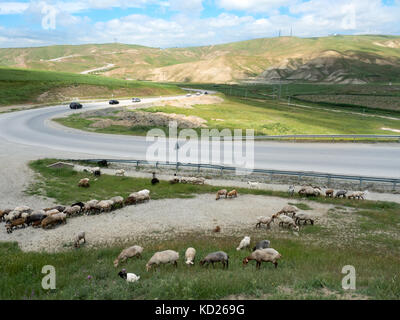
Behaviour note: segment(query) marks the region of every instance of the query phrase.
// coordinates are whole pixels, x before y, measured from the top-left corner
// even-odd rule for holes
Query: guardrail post
[[[198,171],[197,169],[198,173],[200,173],[200,164],[198,164],[197,167]]]
[[[156,169],[158,169],[158,164],[159,164],[157,160],[156,165]]]
[[[221,167],[220,170],[221,170],[220,173],[222,177],[223,173],[224,167]]]
[[[179,162],[176,162],[176,171],[178,171],[179,167]]]
[[[361,191],[362,185],[362,180],[364,179],[360,178],[359,188]]]
[[[393,190],[391,191],[396,191],[397,182],[395,180],[393,183]]]
[[[136,163],[136,168],[138,168],[139,164],[139,160],[137,160]]]
[[[329,188],[331,184],[331,177],[332,176],[328,175],[328,183],[327,184]]]
[[[302,179],[302,175],[301,173],[298,177],[299,183],[300,183]]]

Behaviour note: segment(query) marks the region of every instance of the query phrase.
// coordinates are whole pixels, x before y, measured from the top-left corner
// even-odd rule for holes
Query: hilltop
[[[127,79],[178,82],[222,83],[244,81],[266,82],[287,81],[302,81],[336,83],[394,82],[400,80],[400,37],[392,36],[338,36],[314,38],[283,37],[277,38],[266,38],[209,46],[164,49],[122,44],[97,44],[56,46],[29,48],[0,49],[0,66],[80,73],[101,74],[108,77]]]

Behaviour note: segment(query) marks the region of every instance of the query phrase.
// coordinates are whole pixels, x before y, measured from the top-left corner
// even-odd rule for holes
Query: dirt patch
[[[161,112],[152,113],[141,111],[122,111],[115,113],[116,109],[106,109],[99,112],[95,111],[87,113],[82,113],[81,117],[96,121],[90,125],[90,127],[97,128],[106,128],[114,125],[118,125],[128,127],[143,126],[166,127],[168,126],[170,121],[176,121],[179,128],[201,128],[206,127],[206,120],[196,116],[187,116],[180,114],[174,114],[176,113],[169,114]],[[109,116],[113,118],[111,119],[87,118],[87,116],[102,116],[100,117]]]
[[[51,252],[62,250],[69,247],[75,234],[80,231],[86,232],[89,247],[98,247],[110,245],[114,243],[125,243],[152,233],[157,234],[161,237],[173,236],[183,232],[211,232],[218,224],[221,228],[221,235],[243,233],[243,230],[249,230],[249,236],[255,237],[261,233],[265,233],[265,230],[254,229],[258,216],[270,216],[287,204],[287,199],[282,198],[250,195],[241,195],[235,199],[226,199],[215,201],[215,194],[203,194],[190,199],[175,199],[153,200],[147,203],[135,206],[129,206],[113,212],[97,215],[73,217],[68,220],[68,224],[49,230],[30,228],[16,230],[11,234],[7,234],[5,228],[0,228],[0,241],[17,241],[23,251],[34,251],[43,250]],[[332,206],[312,203],[313,213],[317,216],[324,216]],[[281,231],[276,223],[272,228],[273,232],[282,232],[282,236],[293,233],[287,230]]]

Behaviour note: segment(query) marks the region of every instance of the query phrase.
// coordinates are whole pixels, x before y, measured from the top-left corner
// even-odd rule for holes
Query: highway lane
[[[254,167],[264,169],[314,171],[339,174],[400,178],[400,144],[358,144],[346,143],[306,143],[258,141],[254,143]],[[70,110],[65,104],[57,106],[0,114],[0,137],[15,144],[35,146],[39,150],[43,149],[43,157],[46,157],[46,150],[50,149],[72,153],[90,155],[94,157],[102,157],[136,159],[146,159],[146,153],[152,144],[143,137],[97,134],[66,128],[54,123],[49,119],[81,111]],[[111,107],[107,102],[85,103],[83,111]],[[192,156],[185,157],[184,143],[181,143],[183,148],[180,149],[179,161],[197,163],[200,158]],[[207,150],[211,153],[222,152],[227,145],[212,144],[207,148],[201,148],[201,153]],[[141,104],[134,104],[128,100],[122,101],[120,105],[141,105],[162,99],[160,98],[142,99]],[[172,161],[176,161],[173,141],[170,149]],[[164,99],[187,99],[183,96],[161,98]],[[12,150],[0,150],[3,154]],[[221,164],[232,165],[228,161]],[[236,156],[241,152],[232,152]],[[165,148],[160,148],[161,153]]]

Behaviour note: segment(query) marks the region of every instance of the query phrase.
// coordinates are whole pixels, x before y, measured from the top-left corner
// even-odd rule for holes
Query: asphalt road
[[[69,154],[74,153],[78,159],[81,154],[86,156],[100,157],[155,160],[152,158],[146,158],[146,153],[154,142],[146,141],[146,137],[96,134],[63,127],[51,121],[52,118],[70,114],[81,111],[71,110],[64,105],[0,114],[0,138],[15,145],[24,145],[33,146],[45,156],[48,150],[64,151]],[[314,171],[339,174],[400,178],[400,144],[395,144],[309,143],[279,142],[271,142],[257,141],[254,145],[254,167],[264,169]],[[204,154],[206,149],[211,154],[215,156],[219,150],[222,155],[224,147],[227,151],[228,144],[214,144],[206,147],[195,148],[200,150],[199,154]],[[185,143],[181,141],[182,146],[179,152],[179,162],[199,163],[199,158],[194,155],[185,156]],[[86,103],[82,111],[110,107],[107,102]],[[171,161],[176,161],[175,141],[170,146]],[[231,163],[225,160],[219,164],[239,166],[237,161]],[[161,98],[142,99],[143,104],[154,101]],[[3,149],[1,153],[9,153],[12,160],[12,149]],[[120,105],[132,105],[131,101],[121,101]],[[159,148],[162,154],[169,146]],[[168,99],[187,98],[183,96],[166,98]],[[241,152],[229,152],[236,157]],[[249,161],[250,166],[253,161]]]

